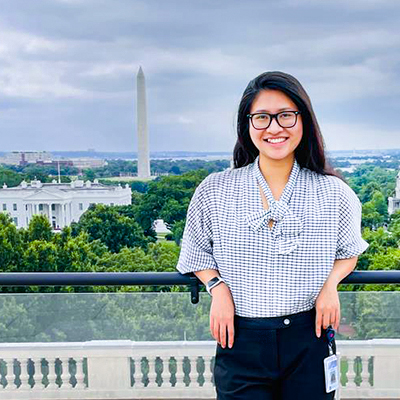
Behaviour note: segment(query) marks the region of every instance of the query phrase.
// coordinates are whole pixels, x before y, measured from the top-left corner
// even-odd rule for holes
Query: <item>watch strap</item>
[[[207,292],[211,295],[211,289],[218,285],[219,284],[223,282],[226,282],[220,277],[214,277],[207,282],[206,287]]]

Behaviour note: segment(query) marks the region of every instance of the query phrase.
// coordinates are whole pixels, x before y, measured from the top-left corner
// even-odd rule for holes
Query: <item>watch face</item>
[[[215,277],[211,279],[207,282],[208,287],[209,286],[219,281],[219,278],[217,277]]]

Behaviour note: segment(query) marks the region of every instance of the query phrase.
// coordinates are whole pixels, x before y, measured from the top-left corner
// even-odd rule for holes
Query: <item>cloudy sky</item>
[[[323,132],[327,150],[400,148],[400,2],[392,0],[282,0],[278,1],[208,0],[2,0],[0,4],[0,117],[1,151],[26,150],[83,150],[94,148],[99,151],[136,151],[136,74],[140,65],[146,74],[151,151],[231,151],[235,142],[235,118],[240,97],[248,82],[257,75],[268,70],[280,70],[296,76],[309,94]]]

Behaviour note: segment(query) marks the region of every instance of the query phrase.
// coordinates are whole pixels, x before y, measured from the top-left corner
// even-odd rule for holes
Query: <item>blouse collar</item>
[[[303,229],[303,225],[300,219],[294,214],[289,205],[290,200],[300,171],[300,166],[296,160],[294,160],[293,166],[287,183],[278,202],[275,200],[269,187],[259,168],[259,157],[258,155],[251,167],[251,174],[253,179],[255,179],[255,183],[259,183],[268,200],[268,210],[263,209],[258,209],[254,211],[249,211],[245,218],[248,225],[254,232],[265,229],[269,230],[268,223],[270,219],[277,221],[272,228],[271,233],[278,241],[278,254],[288,254],[294,251],[299,245],[299,236]],[[258,195],[260,195],[257,187]]]
[[[292,194],[301,168],[299,164],[295,158],[289,178],[281,195],[278,201],[274,199],[272,192],[261,171],[259,164],[259,154],[254,161],[252,167],[252,175],[256,178],[257,182],[261,187],[264,193],[268,200],[269,205],[272,205],[276,202],[283,202],[287,204],[289,203]]]

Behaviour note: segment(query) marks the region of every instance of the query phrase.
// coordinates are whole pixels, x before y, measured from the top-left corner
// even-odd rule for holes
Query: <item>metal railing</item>
[[[190,285],[191,301],[195,305],[199,300],[199,289],[202,283],[193,273],[184,275],[177,272],[132,272],[100,273],[96,272],[68,273],[43,273],[33,272],[31,273],[0,273],[0,286],[12,286],[16,287],[31,286],[121,286],[148,285],[152,286],[157,285]],[[400,271],[381,271],[354,271],[341,281],[341,284],[400,284]]]

